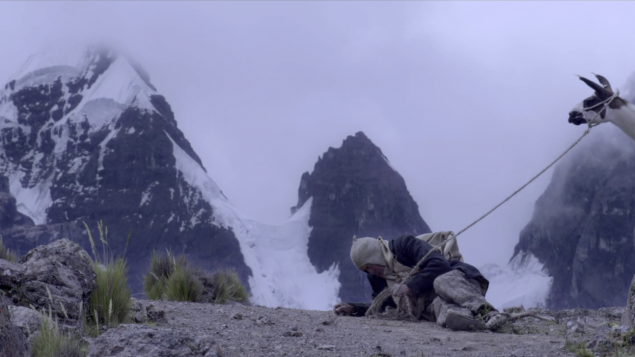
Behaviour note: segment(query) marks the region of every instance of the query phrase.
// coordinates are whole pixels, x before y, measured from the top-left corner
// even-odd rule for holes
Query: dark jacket
[[[422,263],[419,267],[420,271],[416,274],[412,276],[407,285],[416,298],[428,292],[433,292],[433,281],[439,276],[451,270],[458,269],[462,271],[469,278],[477,279],[486,290],[489,283],[477,268],[469,264],[455,260],[450,262],[446,260],[440,252],[436,250],[429,255]],[[403,235],[389,242],[389,247],[398,262],[408,267],[413,267],[433,248],[430,244],[411,235]],[[366,274],[373,290],[372,295],[373,299],[388,286],[386,279],[369,274]],[[354,316],[363,316],[370,305],[367,303],[349,303],[357,308]],[[384,304],[382,309],[388,306],[396,307],[395,303],[391,297]]]

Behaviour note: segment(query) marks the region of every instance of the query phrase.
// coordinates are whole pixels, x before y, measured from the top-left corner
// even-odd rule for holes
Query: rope
[[[431,253],[438,249],[441,253],[441,246],[457,238],[461,234],[485,218],[513,197],[538,178],[554,165],[580,142],[585,136],[589,134],[592,127],[601,124],[599,123],[594,123],[595,119],[608,107],[613,100],[619,96],[619,90],[607,99],[590,107],[583,108],[583,110],[589,110],[603,104],[605,105],[599,110],[591,121],[588,121],[588,127],[578,139],[546,167],[497,205],[479,218],[461,230],[456,235],[452,232],[449,239],[433,247],[424,257],[420,259],[418,263],[411,269],[403,280],[399,285],[408,283],[413,273]],[[367,312],[367,317],[377,312],[370,309]],[[382,300],[379,304],[383,304]]]

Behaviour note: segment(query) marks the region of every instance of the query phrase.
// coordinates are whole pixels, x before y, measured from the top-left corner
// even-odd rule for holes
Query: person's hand
[[[392,295],[396,297],[399,297],[407,294],[411,291],[409,287],[405,284],[394,284],[391,290]]]
[[[349,304],[345,303],[337,303],[333,308],[333,312],[337,315],[342,315],[347,316],[352,314],[355,313],[355,307]]]

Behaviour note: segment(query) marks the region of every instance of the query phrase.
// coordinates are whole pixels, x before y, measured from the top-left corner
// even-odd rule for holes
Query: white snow
[[[106,72],[102,74],[89,90],[84,95],[83,102],[87,103],[93,100],[104,98],[111,99],[118,104],[122,104],[126,107],[130,106],[134,102],[137,107],[150,110],[155,110],[150,102],[150,95],[156,92],[148,86],[138,73],[125,58],[124,56],[118,56],[110,66]]]
[[[50,195],[51,179],[41,181],[31,188],[24,188],[20,181],[25,175],[25,173],[21,171],[16,171],[8,175],[11,195],[15,197],[17,202],[17,210],[21,213],[31,218],[35,224],[42,224],[46,223],[46,211],[51,205],[53,203]]]
[[[13,102],[9,101],[5,102],[2,102],[2,104],[0,104],[0,122],[4,122],[6,120],[17,123],[18,111]]]
[[[51,72],[51,68],[55,71],[59,71],[63,68],[68,69],[73,69],[78,73],[86,64],[88,54],[91,49],[90,47],[59,44],[49,46],[42,51],[30,56],[20,69],[12,75],[9,81],[14,80],[18,82],[26,82],[26,77],[37,72],[41,73],[45,71]],[[32,85],[28,83],[25,85]]]
[[[151,190],[155,185],[153,182],[142,194],[141,201],[139,207],[141,207],[148,203],[152,197]]]
[[[252,290],[252,303],[267,306],[279,306],[292,308],[316,310],[330,310],[339,300],[338,295],[340,284],[338,280],[339,274],[339,268],[335,265],[328,270],[318,274],[315,268],[310,262],[308,256],[308,240],[311,229],[308,224],[312,199],[311,197],[290,219],[281,225],[275,226],[267,225],[245,219],[246,234],[240,240],[241,250],[253,273],[249,279],[249,283]]]
[[[252,295],[252,303],[271,307],[278,306],[293,308],[315,310],[329,310],[338,301],[339,281],[339,268],[335,266],[319,274],[309,260],[307,252],[310,229],[308,223],[312,198],[286,222],[277,226],[270,226],[246,219],[230,204],[221,192],[218,186],[196,162],[172,140],[166,132],[172,143],[177,169],[190,185],[199,190],[205,200],[210,203],[214,211],[214,224],[231,228],[238,240],[246,265],[250,267],[253,275],[248,279]]]
[[[104,170],[103,161],[104,157],[107,152],[108,148],[106,147],[107,143],[115,137],[116,137],[119,131],[120,131],[120,127],[119,129],[112,129],[108,134],[104,140],[100,143],[100,152],[98,160],[98,172]]]
[[[479,269],[482,273],[490,282],[489,288],[486,297],[491,304],[500,309],[513,306],[518,306],[522,305],[526,308],[537,307],[544,307],[554,278],[548,276],[543,266],[536,257],[529,253],[520,253],[507,266],[502,268],[495,264],[487,264]]]

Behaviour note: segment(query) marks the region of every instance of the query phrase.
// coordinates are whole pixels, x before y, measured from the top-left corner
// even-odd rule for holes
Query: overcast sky
[[[201,158],[208,172],[238,209],[259,222],[280,223],[288,217],[290,207],[296,204],[299,179],[330,146],[339,147],[346,136],[362,130],[381,149],[405,181],[424,218],[433,230],[460,230],[519,187],[569,146],[585,129],[567,123],[567,112],[578,102],[592,93],[574,74],[601,73],[620,88],[635,70],[634,21],[635,3],[627,2],[273,2],[152,2],[0,2],[0,82],[7,80],[30,55],[53,41],[105,40],[113,42],[136,58],[150,74],[153,83],[171,104],[180,127]],[[510,258],[520,231],[531,218],[534,203],[550,181],[551,171],[485,220],[462,235],[459,241],[465,259],[478,266],[487,262],[504,263]]]

